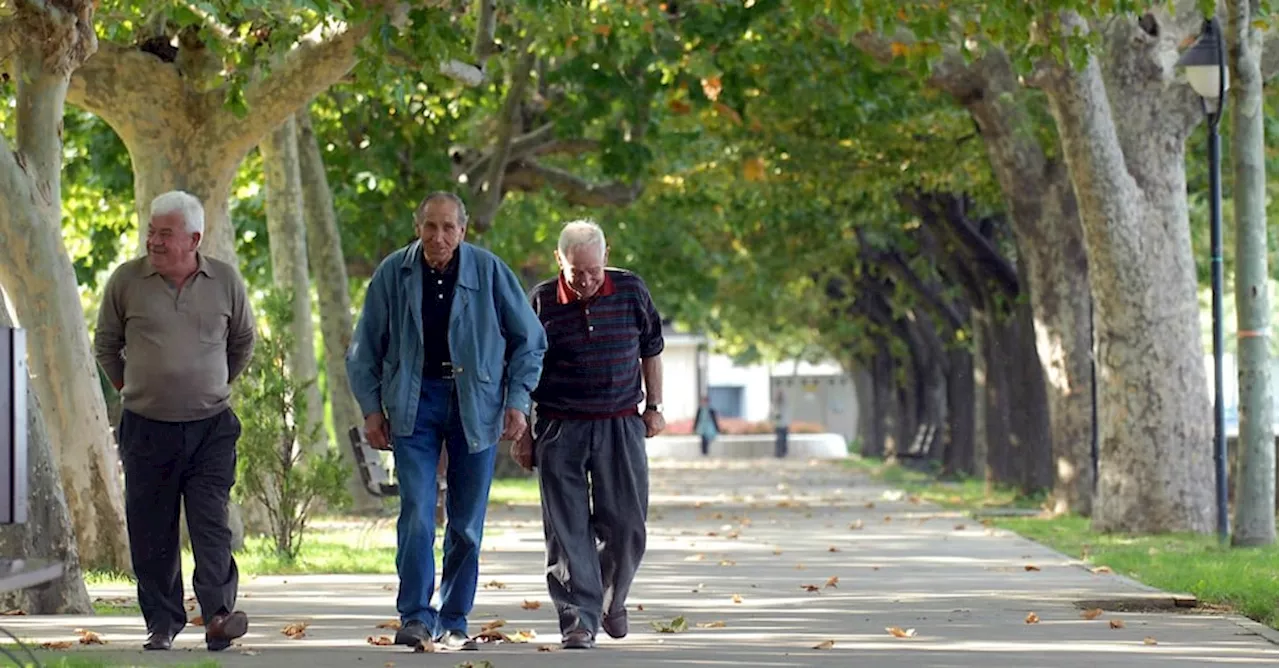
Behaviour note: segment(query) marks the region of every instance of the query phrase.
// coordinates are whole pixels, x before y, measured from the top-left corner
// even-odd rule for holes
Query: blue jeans
[[[423,379],[413,435],[396,439],[393,445],[401,503],[398,525],[397,571],[400,579],[397,607],[402,623],[421,621],[434,636],[453,630],[466,632],[466,617],[472,609],[477,587],[480,549],[497,447],[492,447],[475,454],[469,453],[452,380]],[[434,546],[437,493],[436,476],[442,446],[447,448],[446,532],[444,542],[439,611],[431,606],[435,579]]]

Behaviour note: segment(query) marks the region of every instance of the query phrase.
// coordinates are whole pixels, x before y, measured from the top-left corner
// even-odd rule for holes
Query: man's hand
[[[662,414],[657,411],[649,409],[645,411],[641,417],[646,427],[646,438],[654,437],[664,430],[666,426],[665,420]]]
[[[521,468],[527,471],[531,471],[534,466],[534,453],[533,438],[531,433],[526,429],[524,434],[513,442],[511,446],[510,452],[513,459]]]
[[[365,417],[365,432],[370,445],[375,449],[380,450],[391,450],[391,437],[388,423],[383,413],[381,411],[372,413]]]
[[[515,441],[520,439],[524,435],[527,430],[527,419],[523,412],[513,408],[506,408],[504,418],[504,428],[500,440],[508,440]]]

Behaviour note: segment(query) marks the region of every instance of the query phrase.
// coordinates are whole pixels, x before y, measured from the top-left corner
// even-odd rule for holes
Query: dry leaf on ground
[[[883,517],[883,521],[886,523],[892,522],[892,516],[887,515]]]
[[[1028,564],[1024,566],[1025,571],[1029,572],[1036,571],[1041,571],[1040,567],[1032,564]]]
[[[306,622],[296,622],[287,625],[281,629],[281,633],[291,639],[297,640],[305,637],[305,632],[310,623]]]
[[[41,649],[50,650],[62,650],[69,649],[75,644],[71,641],[54,641],[40,644]]]
[[[916,636],[916,631],[914,628],[905,630],[896,626],[894,627],[885,627],[887,632],[897,638],[910,638]]]
[[[1156,639],[1154,637],[1146,636],[1143,641],[1145,645],[1154,645],[1158,644]]]
[[[1091,572],[1095,574],[1111,574],[1114,572],[1110,567],[1106,566],[1100,566],[1091,569]]]
[[[393,619],[377,624],[376,628],[386,629],[393,630],[397,631],[401,629],[401,622],[397,619]]]
[[[188,621],[188,624],[192,626],[204,626],[204,621],[202,615],[197,615]]]
[[[817,650],[829,650],[834,648],[835,644],[835,640],[826,640],[812,647]]]
[[[536,610],[540,609],[541,605],[540,601],[524,600],[521,606],[523,610]]]
[[[395,644],[394,639],[389,636],[383,635],[374,637],[372,635],[367,637],[366,641],[369,645],[378,646],[392,646]]]
[[[79,642],[86,645],[95,644],[107,644],[105,640],[97,633],[93,631],[82,629],[76,629],[76,633],[80,634]]]
[[[562,648],[556,645],[545,644],[539,646],[537,650],[539,652],[552,652],[557,651]]]
[[[735,561],[727,559],[722,559],[719,563],[720,566],[732,566],[737,565]]]
[[[1040,622],[1039,616],[1034,612],[1029,612],[1025,619],[1025,624],[1036,624]]]
[[[868,509],[872,509],[875,508],[875,503],[869,501],[863,506]]]
[[[824,587],[829,588],[836,588],[838,584],[839,580],[839,576],[831,576],[825,583]]]
[[[681,633],[688,629],[688,624],[686,618],[682,616],[678,616],[669,622],[654,621],[650,622],[651,627],[657,632],[666,634]]]
[[[806,591],[811,592],[820,592],[820,587],[816,585],[810,584],[800,585],[800,588]]]
[[[535,630],[529,629],[531,630],[519,630],[511,634],[507,634],[506,641],[513,643],[527,643],[537,638],[537,634]]]
[[[863,520],[859,519],[852,522],[849,526],[849,530],[859,530],[863,529],[864,525]]]
[[[1095,608],[1093,609],[1085,610],[1081,612],[1081,617],[1086,620],[1094,620],[1100,616],[1105,612],[1099,608]]]
[[[507,585],[504,583],[496,580],[492,580],[483,586],[487,589],[506,589]]]
[[[636,610],[641,612],[644,611],[644,606],[641,604],[637,604],[636,609]]]
[[[725,622],[721,621],[714,621],[710,622],[703,622],[697,623],[697,627],[705,629],[726,628]]]
[[[396,585],[388,584],[382,586],[382,590],[387,591],[396,591],[397,589]]]
[[[796,570],[805,570],[806,566],[802,563],[798,563],[795,567]]]
[[[921,497],[914,495],[908,497],[907,501],[912,504],[919,505],[922,501]]]
[[[828,551],[828,552],[833,553],[841,551],[835,546],[829,546]]]
[[[4,612],[0,614],[4,616],[23,616],[28,614],[25,610],[19,609],[13,609]]]
[[[966,529],[966,525],[964,524],[958,524],[953,527],[955,531],[961,531]]]
[[[1111,629],[1121,629],[1125,627],[1125,623],[1120,619],[1109,619],[1109,625]]]
[[[705,560],[705,555],[701,553],[696,553],[698,554],[691,555],[685,558],[685,561],[701,561]]]
[[[743,601],[743,597],[742,597],[738,594],[734,594],[731,599],[733,603],[738,604],[742,603]]]
[[[506,625],[506,620],[498,619],[485,623],[481,628],[481,633],[484,633],[498,629]]]

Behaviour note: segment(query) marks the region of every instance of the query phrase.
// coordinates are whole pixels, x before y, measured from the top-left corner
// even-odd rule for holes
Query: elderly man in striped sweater
[[[574,221],[563,228],[556,253],[561,274],[536,286],[531,292],[532,305],[547,332],[548,346],[540,382],[532,396],[536,407],[534,429],[512,445],[512,455],[524,468],[538,467],[546,544],[547,583],[558,613],[565,649],[591,649],[600,627],[613,638],[624,638],[628,630],[626,599],[645,549],[649,489],[645,439],[663,431],[661,355],[664,345],[661,320],[644,281],[629,271],[605,267],[608,251],[602,229],[591,221]]]

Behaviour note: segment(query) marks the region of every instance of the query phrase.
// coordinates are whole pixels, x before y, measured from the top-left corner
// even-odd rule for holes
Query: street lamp
[[[1220,146],[1218,128],[1225,102],[1225,94],[1228,87],[1228,75],[1222,38],[1216,18],[1210,18],[1205,21],[1200,38],[1178,59],[1178,65],[1184,67],[1188,82],[1200,97],[1208,120],[1208,146],[1210,165],[1212,306],[1214,372],[1214,454],[1217,501],[1217,527],[1220,539],[1226,541],[1229,535],[1229,526],[1225,429],[1225,407],[1223,395],[1223,256],[1221,201]]]

